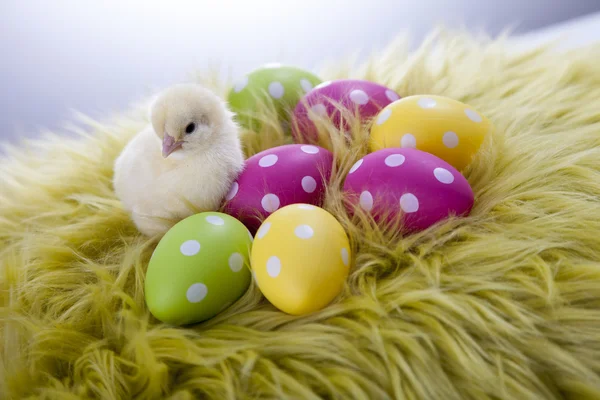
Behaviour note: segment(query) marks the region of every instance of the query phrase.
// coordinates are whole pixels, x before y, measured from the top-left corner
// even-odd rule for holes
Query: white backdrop
[[[135,0],[75,1],[58,0],[46,1],[0,0],[0,140],[12,140],[22,134],[32,135],[41,127],[55,128],[70,117],[70,107],[98,117],[112,113],[158,88],[182,80],[193,70],[215,66],[235,77],[265,62],[280,61],[312,68],[326,59],[342,57],[362,48],[363,54],[382,47],[400,32],[410,32],[417,42],[440,21],[451,27],[467,26],[471,29],[483,28],[494,35],[510,24],[515,24],[517,33],[600,9],[600,0],[506,0],[498,1],[468,0],[346,0],[325,1],[313,0],[166,1],[160,2]]]

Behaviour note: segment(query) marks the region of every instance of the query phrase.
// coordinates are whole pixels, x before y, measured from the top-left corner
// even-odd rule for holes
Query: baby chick
[[[130,214],[139,231],[149,236],[163,234],[178,221],[195,213],[217,209],[234,180],[243,168],[244,160],[239,137],[238,127],[226,105],[217,95],[197,84],[181,84],[170,87],[158,95],[150,110],[151,125],[140,132],[127,144],[115,163],[114,184],[116,194]]]

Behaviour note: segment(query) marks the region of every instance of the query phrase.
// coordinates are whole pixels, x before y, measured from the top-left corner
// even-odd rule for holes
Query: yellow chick
[[[243,169],[244,158],[239,137],[239,130],[225,102],[209,90],[197,84],[180,84],[168,88],[158,95],[150,110],[151,125],[140,132],[128,143],[116,161],[114,169],[114,188],[117,196],[130,213],[135,224],[140,231],[149,236],[163,234],[178,221],[195,213],[217,209],[234,180]]]

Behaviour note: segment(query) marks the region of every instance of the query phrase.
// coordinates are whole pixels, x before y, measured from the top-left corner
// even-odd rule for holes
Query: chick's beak
[[[164,135],[162,146],[162,154],[164,158],[168,157],[171,153],[178,149],[182,145],[182,141],[177,141],[171,136],[166,133]]]

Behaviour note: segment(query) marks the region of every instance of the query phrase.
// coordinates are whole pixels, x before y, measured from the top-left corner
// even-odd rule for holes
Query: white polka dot
[[[311,238],[314,234],[314,232],[312,228],[308,225],[300,225],[295,228],[295,234],[298,238],[303,239],[307,239]]]
[[[321,83],[314,88],[318,89],[323,88],[330,85],[333,82],[329,81],[325,81]]]
[[[269,93],[273,98],[277,99],[281,98],[284,94],[284,89],[283,85],[279,82],[273,82],[269,84],[268,89]]]
[[[183,255],[188,256],[192,256],[197,254],[200,250],[201,246],[199,242],[195,240],[189,240],[180,245],[180,251]]]
[[[415,136],[409,133],[402,135],[401,142],[401,147],[406,148],[416,148],[417,145]]]
[[[271,213],[277,210],[280,206],[280,200],[277,195],[269,193],[264,196],[261,201],[261,204],[264,210],[270,213]]]
[[[355,171],[359,169],[363,162],[363,159],[360,159],[352,166],[349,172],[349,174],[351,174],[355,172]]]
[[[449,184],[453,183],[454,179],[454,175],[449,171],[447,169],[441,168],[435,168],[434,173],[434,175],[438,181],[445,184]]]
[[[213,225],[220,226],[225,224],[225,222],[221,217],[217,216],[207,216],[206,219],[207,222]]]
[[[426,109],[428,108],[432,108],[436,106],[436,102],[435,100],[431,98],[423,97],[418,100],[418,105],[422,108]]]
[[[247,76],[245,76],[235,83],[234,88],[234,92],[237,93],[241,92],[247,85],[249,80]]]
[[[380,125],[386,122],[392,114],[392,110],[389,108],[385,108],[387,109],[382,110],[379,114],[376,121],[377,125]]]
[[[256,238],[261,239],[263,239],[266,235],[270,229],[271,225],[271,223],[269,222],[264,222],[260,227],[256,235]]]
[[[208,291],[207,286],[202,283],[196,283],[191,285],[188,289],[186,293],[187,300],[191,303],[197,303],[203,300],[206,296]]]
[[[315,154],[319,153],[319,149],[317,146],[309,145],[304,145],[302,146],[301,147],[301,151],[308,154]]]
[[[325,105],[319,103],[312,106],[311,107],[311,111],[318,116],[323,117],[327,115],[327,109]]]
[[[299,209],[308,210],[313,210],[317,207],[310,205],[305,204],[301,204],[297,206]]]
[[[316,180],[313,177],[309,176],[304,176],[306,177],[302,178],[301,184],[303,189],[306,193],[312,193],[316,190],[317,184]]]
[[[243,256],[239,253],[233,253],[229,258],[228,262],[230,269],[234,272],[238,272],[242,269],[244,262]]]
[[[270,167],[276,164],[278,160],[278,156],[274,154],[270,154],[263,156],[259,161],[259,166],[262,167],[267,168],[265,167]]]
[[[459,139],[456,133],[452,131],[449,131],[443,134],[443,142],[446,147],[451,148],[455,148],[459,143]]]
[[[353,90],[350,94],[350,98],[352,102],[359,105],[363,105],[367,104],[369,100],[369,96],[362,90]]]
[[[247,231],[248,233],[248,235],[251,243],[252,242],[254,241],[254,238],[249,230]]]
[[[300,84],[304,92],[308,92],[313,88],[312,84],[309,80],[305,79],[301,79],[300,82]]]
[[[411,193],[406,193],[401,196],[400,201],[400,206],[402,210],[406,213],[413,213],[419,210],[419,202],[416,196]]]
[[[482,122],[483,119],[481,115],[480,115],[475,111],[471,109],[465,109],[465,111],[464,111],[468,118],[474,122],[478,122],[476,123]]]
[[[370,211],[373,207],[373,199],[372,194],[368,191],[363,191],[360,196],[359,201],[360,207],[366,211]]]
[[[399,99],[400,98],[398,94],[397,93],[393,91],[388,89],[385,93],[387,98],[391,101],[393,102]]]
[[[273,256],[268,259],[266,267],[267,267],[267,271],[268,275],[274,278],[276,277],[280,274],[281,268],[281,263],[278,257],[274,256]]]
[[[402,165],[405,161],[405,156],[401,154],[394,154],[387,156],[385,160],[385,164],[389,167],[396,167]]]
[[[226,200],[229,201],[233,199],[236,195],[238,192],[239,188],[239,184],[236,182],[234,182],[231,187],[227,195],[226,196]]]
[[[349,266],[349,254],[348,249],[344,248],[342,248],[341,253],[342,260],[344,265],[347,266]]]
[[[263,68],[269,69],[274,68],[278,68],[282,67],[282,64],[277,62],[272,62],[274,63],[267,63],[263,65]]]

